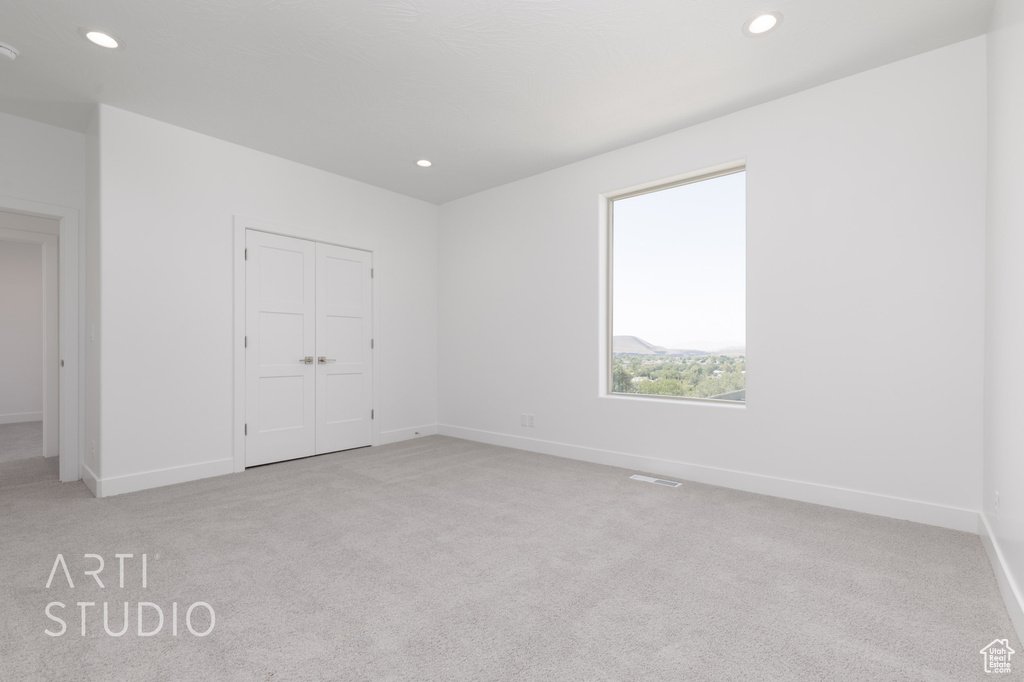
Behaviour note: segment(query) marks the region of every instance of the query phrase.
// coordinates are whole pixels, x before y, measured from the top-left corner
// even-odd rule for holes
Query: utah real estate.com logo
[[[179,626],[182,620],[187,632],[196,637],[204,637],[213,631],[216,619],[213,607],[208,602],[198,601],[182,609],[185,618],[180,618],[178,601],[162,605],[148,601],[138,601],[134,610],[127,601],[112,604],[106,600],[100,605],[93,601],[80,601],[70,605],[71,614],[64,612],[70,606],[59,601],[50,601],[45,608],[45,616],[54,623],[43,632],[52,637],[62,637],[69,629],[66,619],[73,620],[76,615],[80,621],[80,636],[85,637],[89,631],[98,632],[95,621],[100,620],[98,613],[102,607],[102,627],[108,636],[119,637],[127,633],[131,623],[130,610],[137,614],[135,634],[140,637],[152,637],[164,630],[166,608],[171,636],[179,636]],[[49,590],[56,580],[61,582],[61,572],[69,590],[75,588],[67,563],[62,554],[58,554],[45,587]],[[83,562],[95,562],[95,568],[81,571],[85,577],[92,577],[100,590],[108,589],[101,578],[105,563],[100,554],[83,554]],[[118,564],[118,584],[120,589],[125,589],[125,561],[135,559],[134,564],[139,561],[133,554],[114,554]],[[148,589],[148,554],[141,554],[140,571],[142,590]],[[121,624],[120,630],[112,628],[112,620],[114,625]],[[107,578],[111,583],[116,578]],[[92,621],[92,628],[86,627]]]
[[[1015,652],[1009,645],[1008,639],[996,639],[980,650],[980,652],[984,658],[984,673],[1011,673],[1011,657]]]

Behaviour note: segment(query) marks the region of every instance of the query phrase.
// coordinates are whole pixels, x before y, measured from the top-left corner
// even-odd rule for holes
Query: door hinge
[[[374,339],[371,339],[371,349],[375,348],[374,347]]]
[[[247,422],[244,426],[244,435],[248,436],[247,435]]]
[[[371,419],[372,421],[375,417],[374,416],[374,411],[375,410],[371,409]]]
[[[247,256],[248,250],[246,247],[244,250],[244,259],[247,260]]]
[[[244,347],[247,348],[247,336],[245,336],[244,339]]]
[[[371,268],[371,279],[374,278],[374,270],[375,269]]]

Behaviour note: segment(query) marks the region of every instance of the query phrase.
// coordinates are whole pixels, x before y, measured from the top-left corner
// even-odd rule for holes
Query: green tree
[[[632,377],[621,363],[613,369],[613,391],[620,393],[629,393],[633,392]]]
[[[655,381],[648,381],[640,384],[640,389],[642,393],[649,395],[680,396],[685,395],[683,383],[677,380],[669,379],[660,379]]]

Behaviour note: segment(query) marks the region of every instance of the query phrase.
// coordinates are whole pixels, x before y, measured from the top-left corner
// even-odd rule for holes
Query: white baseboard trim
[[[997,540],[988,521],[987,517],[983,511],[979,516],[977,531],[992,565],[999,588],[1011,620],[1017,632],[1019,640],[1024,641],[1024,593],[1016,583],[1006,563]]]
[[[438,426],[434,424],[381,432],[380,437],[382,445],[399,442],[430,435],[436,435],[438,432]]]
[[[673,461],[644,456],[509,435],[449,425],[438,425],[438,434],[612,466],[643,472],[816,504],[975,533],[978,529],[978,511],[808,482]]]
[[[97,497],[101,497],[100,491],[101,489],[99,479],[91,469],[86,465],[82,463],[82,481],[91,492]]]
[[[106,497],[175,484],[232,473],[234,472],[234,458],[223,459],[144,472],[100,479],[96,481],[96,497]]]
[[[38,421],[43,421],[43,413],[41,412],[16,413],[0,415],[0,424],[7,424]]]

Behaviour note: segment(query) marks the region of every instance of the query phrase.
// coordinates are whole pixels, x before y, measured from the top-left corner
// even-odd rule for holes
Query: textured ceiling
[[[102,102],[438,204],[851,74],[985,33],[991,0],[278,0],[1,0],[0,40],[21,49],[18,61],[0,60],[0,111],[84,131],[93,103]],[[751,39],[740,32],[744,21],[763,10],[780,10],[785,18],[777,32]],[[127,49],[111,52],[90,45],[78,33],[80,27],[97,28],[121,37]],[[419,158],[431,159],[435,166],[424,171],[413,164]]]

